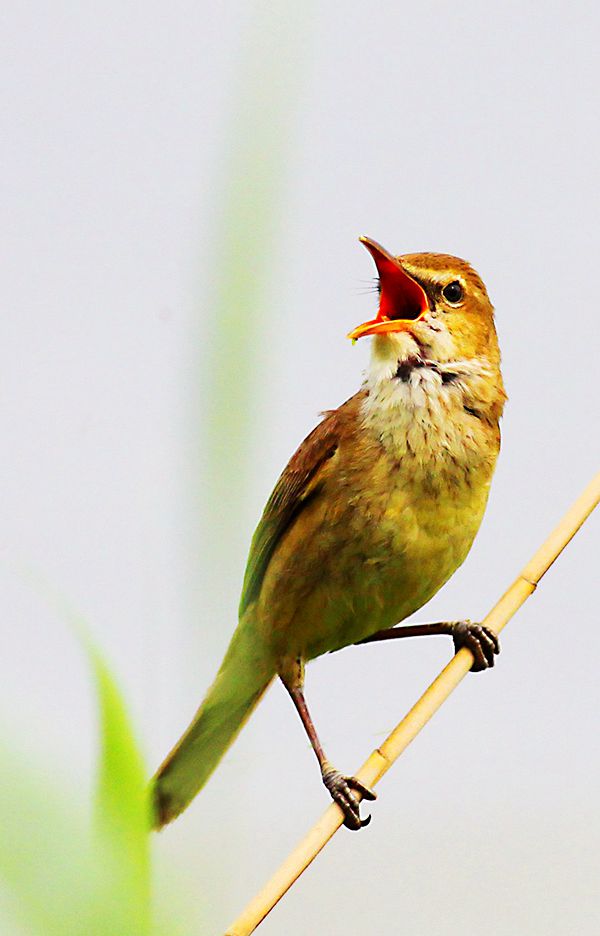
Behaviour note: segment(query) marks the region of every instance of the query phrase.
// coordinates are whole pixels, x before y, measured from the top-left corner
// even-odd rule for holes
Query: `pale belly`
[[[375,496],[370,487],[365,490],[352,484],[335,493],[345,502],[335,512],[328,508],[328,498],[319,498],[308,509],[302,523],[290,531],[285,548],[271,563],[261,601],[260,625],[277,658],[299,657],[306,660],[356,642],[411,615],[432,597],[464,561],[479,527],[487,500],[492,467],[448,475],[446,482],[437,478],[435,488],[405,466],[388,475],[384,495]]]

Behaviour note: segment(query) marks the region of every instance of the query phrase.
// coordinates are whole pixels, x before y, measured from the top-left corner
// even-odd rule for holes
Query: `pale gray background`
[[[202,530],[196,484],[202,484],[201,442],[210,414],[202,408],[203,330],[209,321],[220,170],[235,102],[242,35],[270,55],[282,25],[263,11],[261,29],[247,33],[254,12],[248,3],[102,4],[14,4],[3,26],[6,118],[0,367],[2,602],[1,715],[55,774],[58,764],[85,789],[93,770],[95,713],[85,662],[75,638],[32,583],[28,569],[44,577],[82,611],[120,678],[152,767],[186,724],[216,668],[233,627],[248,539],[278,472],[321,411],[354,393],[368,357],[368,341],[352,348],[344,333],[374,312],[374,296],[359,293],[373,266],[355,238],[365,232],[395,251],[442,250],[470,258],[485,279],[496,307],[509,400],[503,427],[503,449],[484,525],[466,565],[417,619],[482,617],[598,467],[598,13],[588,3],[321,4],[297,17],[306,36],[296,45],[298,84],[266,321],[248,463],[239,469],[251,486],[220,578]],[[264,925],[266,934],[384,934],[596,934],[600,926],[599,809],[597,567],[598,517],[591,520],[504,635],[504,654],[493,673],[469,677],[381,786],[372,826],[360,836],[342,832]],[[299,724],[282,689],[275,687],[190,812],[156,841],[211,933],[223,930],[328,802]],[[308,697],[332,758],[342,769],[354,770],[448,659],[451,643],[441,638],[350,650],[318,661],[308,671]]]

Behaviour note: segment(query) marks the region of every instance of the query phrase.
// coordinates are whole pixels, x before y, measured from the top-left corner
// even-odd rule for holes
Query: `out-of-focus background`
[[[0,347],[2,661],[0,687],[1,736],[35,764],[40,783],[88,797],[96,754],[96,707],[80,642],[45,593],[49,587],[80,611],[119,681],[151,771],[185,727],[219,663],[233,627],[249,539],[277,475],[323,409],[334,407],[357,389],[370,352],[367,340],[352,348],[345,332],[374,313],[373,264],[356,239],[364,232],[398,253],[431,249],[464,256],[480,270],[496,307],[508,395],[502,453],[483,527],[467,563],[416,620],[483,616],[598,467],[598,204],[597,11],[588,3],[423,4],[115,3],[101,5],[14,3],[4,20],[3,301]],[[592,936],[600,926],[598,686],[598,517],[590,520],[504,635],[504,653],[493,673],[468,678],[380,787],[370,828],[358,836],[342,831],[261,928],[266,935],[383,933],[442,936],[473,932]],[[285,691],[275,685],[190,811],[153,841],[159,877],[177,881],[188,933],[220,933],[328,803],[310,750]],[[451,655],[451,641],[442,638],[345,650],[308,668],[307,696],[331,759],[344,770],[355,770]],[[18,934],[9,893],[2,933]]]

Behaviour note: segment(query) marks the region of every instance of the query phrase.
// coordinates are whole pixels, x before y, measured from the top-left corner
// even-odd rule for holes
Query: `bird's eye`
[[[445,286],[442,291],[442,294],[447,301],[454,304],[459,303],[463,298],[463,288],[459,281],[453,281]]]

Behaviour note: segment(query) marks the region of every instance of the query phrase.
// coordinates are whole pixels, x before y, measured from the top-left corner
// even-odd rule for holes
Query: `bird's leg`
[[[474,661],[471,670],[475,672],[484,670],[494,666],[494,656],[500,652],[500,645],[497,635],[489,628],[467,620],[459,621],[397,626],[379,631],[359,642],[361,644],[376,641],[415,636],[447,634],[453,638],[455,652],[466,646],[473,653]]]
[[[297,710],[320,766],[322,779],[333,800],[337,803],[344,813],[344,825],[353,830],[357,830],[365,826],[370,822],[371,816],[362,819],[360,815],[360,798],[371,800],[376,799],[376,794],[355,777],[343,775],[331,765],[324,752],[306,703],[303,690],[303,667],[299,661],[294,675],[280,675],[283,682]]]

